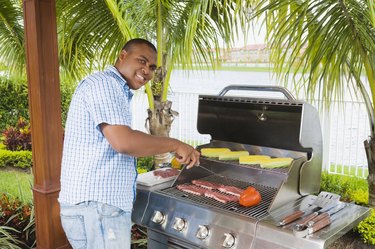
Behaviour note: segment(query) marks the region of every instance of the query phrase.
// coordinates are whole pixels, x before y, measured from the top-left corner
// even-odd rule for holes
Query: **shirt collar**
[[[115,66],[111,65],[107,67],[107,71],[113,74],[118,78],[120,82],[124,84],[124,87],[126,91],[127,91],[130,98],[134,95],[133,94],[127,83],[128,82],[124,79]]]

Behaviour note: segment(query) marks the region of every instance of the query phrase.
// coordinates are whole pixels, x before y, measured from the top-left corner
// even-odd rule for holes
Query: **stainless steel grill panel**
[[[170,196],[176,198],[187,201],[193,201],[193,202],[227,211],[235,214],[239,214],[256,218],[260,218],[267,214],[268,207],[269,207],[277,192],[276,188],[269,187],[267,186],[244,182],[233,179],[227,177],[223,178],[215,175],[210,175],[210,176],[199,179],[205,181],[214,183],[218,183],[238,187],[244,189],[251,186],[257,189],[260,193],[262,197],[262,201],[259,205],[252,207],[245,207],[241,206],[238,202],[233,202],[223,203],[208,197],[200,196],[188,193],[178,190],[175,186],[173,187],[158,191],[159,192]]]
[[[259,164],[250,164],[246,165],[242,164],[243,165],[239,164],[238,160],[233,161],[229,160],[226,160],[225,163],[228,164],[233,165],[252,168],[260,170],[267,172],[267,171],[272,172],[281,173],[287,175],[289,171],[289,169],[288,167],[284,168],[275,168],[271,169],[265,168],[261,168]],[[224,163],[222,162],[224,161],[213,158],[201,157],[207,160],[209,160],[214,163]]]
[[[196,149],[220,147],[228,148],[233,151],[246,150],[252,155],[267,155],[271,157],[290,157],[294,159],[288,168],[265,169],[257,165],[240,165],[238,161],[222,161],[205,157],[201,158],[200,165],[209,171],[199,167],[183,168],[173,183],[165,183],[148,187],[137,185],[137,197],[131,219],[136,223],[146,226],[149,233],[149,249],[163,249],[172,248],[185,249],[199,248],[212,249],[221,248],[242,249],[246,248],[253,249],[277,248],[284,249],[322,249],[353,227],[370,212],[368,208],[360,207],[353,204],[349,205],[347,212],[329,226],[308,237],[300,238],[294,235],[291,226],[280,227],[276,226],[284,216],[298,210],[304,210],[310,206],[320,188],[322,153],[322,137],[318,112],[310,104],[295,100],[285,89],[250,86],[227,86],[219,96],[200,96],[197,127],[200,134],[210,134],[211,140],[209,144],[201,145]],[[262,199],[261,203],[253,207],[243,207],[237,202],[222,203],[212,198],[190,194],[177,189],[176,185],[189,184],[196,179],[245,189],[251,185],[260,192]],[[281,91],[288,100],[280,100],[222,96],[229,90]]]

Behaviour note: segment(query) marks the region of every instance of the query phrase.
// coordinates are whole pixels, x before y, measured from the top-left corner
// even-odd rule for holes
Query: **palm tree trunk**
[[[369,199],[368,203],[370,207],[375,208],[375,160],[374,162],[375,156],[375,141],[374,137],[370,137],[369,139],[364,141],[365,151],[366,149],[366,154],[368,162],[368,166],[369,174],[367,179],[369,188]]]
[[[146,120],[146,127],[151,135],[166,137],[169,137],[171,126],[175,116],[178,116],[178,112],[171,110],[172,102],[170,101],[161,101],[155,100],[154,105],[154,110],[148,109],[148,117]],[[154,168],[159,168],[169,164],[172,156],[168,152],[163,154],[157,155],[154,156]]]

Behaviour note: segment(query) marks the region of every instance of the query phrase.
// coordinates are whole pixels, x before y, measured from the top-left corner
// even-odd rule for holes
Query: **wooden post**
[[[62,150],[62,128],[59,77],[59,71],[57,43],[56,15],[55,0],[23,0],[25,31],[28,87],[29,95],[29,107],[31,120],[32,138],[33,166],[34,181],[33,194],[35,209],[37,249],[52,248],[70,248],[69,244],[62,229],[59,214],[59,207],[57,199],[60,188],[60,169]]]

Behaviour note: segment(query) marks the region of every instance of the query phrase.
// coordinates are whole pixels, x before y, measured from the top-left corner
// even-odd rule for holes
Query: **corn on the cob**
[[[229,152],[232,151],[228,148],[202,148],[201,150],[201,154],[202,156],[211,157],[219,157],[220,154],[225,152]]]
[[[264,155],[249,155],[247,156],[240,156],[239,159],[239,163],[242,164],[260,164],[262,161],[263,160],[272,158],[270,156]]]
[[[240,156],[244,156],[249,155],[249,152],[247,151],[233,151],[229,152],[224,152],[219,155],[219,160],[238,160]]]
[[[279,157],[281,158],[276,158],[266,159],[260,163],[260,166],[263,168],[275,168],[288,167],[291,163],[293,160],[293,158],[285,157],[283,158]]]

